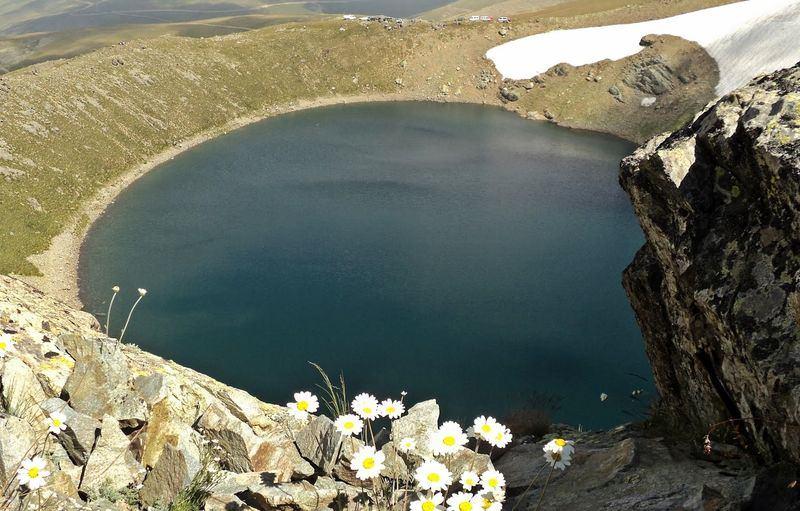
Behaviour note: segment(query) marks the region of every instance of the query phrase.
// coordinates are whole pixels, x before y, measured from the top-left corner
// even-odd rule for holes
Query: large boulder
[[[796,66],[756,80],[719,100],[678,133],[653,139],[622,162],[621,183],[630,196],[647,241],[625,273],[624,284],[645,337],[646,349],[665,408],[680,427],[701,437],[715,422],[733,420],[748,447],[757,450],[766,459],[786,457],[800,462],[800,380],[800,296],[797,289],[800,276],[800,67]]]

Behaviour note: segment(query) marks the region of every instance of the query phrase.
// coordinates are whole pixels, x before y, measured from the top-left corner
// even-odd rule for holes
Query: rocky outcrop
[[[68,509],[79,508],[87,503],[98,509],[112,509],[101,502],[122,505],[124,501],[159,507],[170,503],[208,467],[209,455],[215,459],[216,483],[209,502],[225,505],[247,502],[254,510],[290,505],[309,510],[320,494],[328,503],[338,497],[345,507],[357,490],[340,481],[324,481],[324,488],[317,488],[322,475],[333,471],[320,462],[316,466],[301,456],[294,438],[307,437],[310,426],[290,417],[286,408],[261,402],[245,392],[227,386],[211,378],[128,345],[122,345],[102,334],[94,317],[69,308],[17,280],[0,275],[0,332],[13,338],[14,346],[0,358],[0,487],[13,488],[19,462],[37,452],[45,458],[52,474],[46,497]],[[45,417],[54,412],[64,414],[66,429],[55,435],[48,435]]]
[[[760,78],[719,100],[676,134],[654,138],[622,163],[621,183],[630,196],[647,240],[624,275],[624,283],[642,328],[657,384],[669,415],[684,428],[690,426],[700,435],[716,422],[732,419],[731,426],[739,426],[745,444],[767,460],[783,458],[800,461],[800,358],[798,280],[800,276],[800,66]]]
[[[746,505],[761,497],[755,496],[760,490],[747,459],[738,452],[726,457],[716,456],[701,460],[691,459],[688,444],[673,444],[631,426],[625,426],[602,432],[584,432],[562,426],[546,438],[514,446],[495,462],[495,467],[505,475],[510,501],[508,508],[535,509],[549,470],[542,455],[542,446],[554,436],[574,439],[579,448],[568,470],[553,472],[546,493],[544,509],[551,511],[644,510],[659,511],[690,510],[727,510],[750,509]],[[779,482],[786,484],[784,476]],[[524,493],[533,480],[530,490]]]

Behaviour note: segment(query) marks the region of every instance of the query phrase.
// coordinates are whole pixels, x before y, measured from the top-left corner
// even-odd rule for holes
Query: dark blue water
[[[208,142],[159,167],[129,188],[92,229],[81,258],[82,298],[90,311],[104,312],[114,283],[124,287],[111,330],[118,330],[138,286],[150,290],[125,338],[129,341],[274,402],[285,403],[294,390],[312,388],[318,379],[306,361],[316,361],[332,373],[344,372],[352,392],[369,391],[382,395],[408,390],[412,402],[437,396],[449,417],[466,418],[482,412],[500,415],[548,395],[557,401],[556,419],[598,428],[624,421],[643,407],[626,397],[635,387],[651,388],[634,374],[650,377],[641,339],[619,275],[643,240],[631,207],[617,183],[618,162],[633,146],[618,139],[523,120],[498,108],[420,103],[388,103],[315,109],[267,120]],[[601,391],[612,396],[605,404],[598,399]]]

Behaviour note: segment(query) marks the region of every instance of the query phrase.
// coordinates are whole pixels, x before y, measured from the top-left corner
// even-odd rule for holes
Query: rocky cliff
[[[624,283],[643,331],[655,378],[669,416],[701,435],[715,422],[733,419],[729,426],[741,426],[743,442],[766,460],[782,459],[800,460],[800,362],[798,280],[800,268],[800,66],[757,79],[709,107],[690,124],[674,134],[653,139],[622,163],[621,183],[630,196],[647,240],[624,275]]]

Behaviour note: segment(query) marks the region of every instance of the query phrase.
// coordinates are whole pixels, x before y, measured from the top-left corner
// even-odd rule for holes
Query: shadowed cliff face
[[[798,338],[797,289],[800,266],[800,67],[796,66],[758,79],[720,100],[682,130],[670,136],[657,137],[622,162],[621,184],[630,195],[647,240],[624,275],[624,283],[643,331],[656,380],[666,406],[674,418],[702,432],[720,420],[755,417],[754,421],[745,421],[750,443],[767,459],[785,458],[800,459],[800,345]]]

